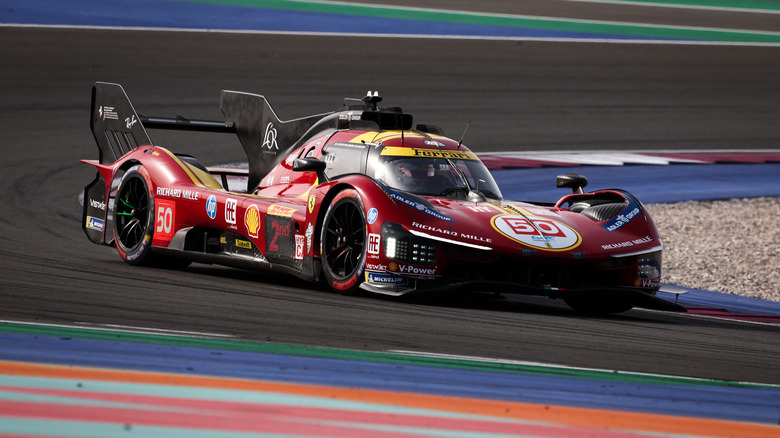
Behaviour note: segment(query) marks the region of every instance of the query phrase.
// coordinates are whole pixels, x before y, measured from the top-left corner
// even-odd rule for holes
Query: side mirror
[[[327,177],[325,176],[324,171],[326,169],[327,163],[326,162],[316,158],[301,158],[293,160],[292,170],[298,172],[316,172],[318,178],[320,182],[324,182],[328,181]]]
[[[587,186],[588,182],[587,178],[585,176],[573,173],[568,173],[564,175],[558,175],[556,179],[556,188],[571,188],[574,194],[583,194],[583,188]]]

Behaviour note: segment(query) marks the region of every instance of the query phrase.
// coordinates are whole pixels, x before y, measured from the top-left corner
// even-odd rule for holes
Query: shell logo
[[[254,203],[247,208],[245,212],[245,216],[244,220],[247,231],[250,237],[258,238],[260,227],[259,209]]]

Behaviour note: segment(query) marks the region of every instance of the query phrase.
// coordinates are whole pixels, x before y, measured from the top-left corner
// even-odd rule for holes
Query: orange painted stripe
[[[535,421],[578,427],[673,434],[682,434],[694,436],[756,438],[780,436],[779,426],[754,423],[654,414],[628,412],[516,402],[478,399],[353,388],[345,388],[273,382],[149,372],[126,371],[97,368],[37,364],[9,361],[0,361],[0,374],[32,377],[76,379],[237,390],[271,392],[294,395],[336,399],[412,408]]]

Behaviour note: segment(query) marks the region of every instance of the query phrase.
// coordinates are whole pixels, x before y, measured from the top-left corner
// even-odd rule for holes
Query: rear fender
[[[111,164],[102,164],[95,160],[82,160],[83,163],[97,167],[96,177],[84,188],[83,214],[82,227],[90,241],[97,244],[113,245],[113,219],[111,215],[112,199],[112,194],[115,189],[114,185],[118,184],[118,178],[129,168],[138,163],[134,160],[121,161]]]
[[[82,227],[90,241],[97,244],[110,244],[112,240],[112,233],[108,233],[109,241],[105,240],[108,218],[110,183],[113,178],[113,170],[114,166],[101,164],[96,161],[90,160],[82,160],[82,162],[95,166],[98,171],[93,181],[85,187],[83,201],[83,214]]]

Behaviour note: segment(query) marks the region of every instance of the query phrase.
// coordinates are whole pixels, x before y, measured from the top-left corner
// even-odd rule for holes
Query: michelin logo
[[[102,231],[104,227],[104,221],[101,219],[94,217],[91,216],[87,216],[86,224],[86,228],[95,230],[99,231]]]
[[[366,272],[366,281],[369,283],[378,284],[407,285],[407,279],[403,277],[395,275],[389,274],[370,272]]]

